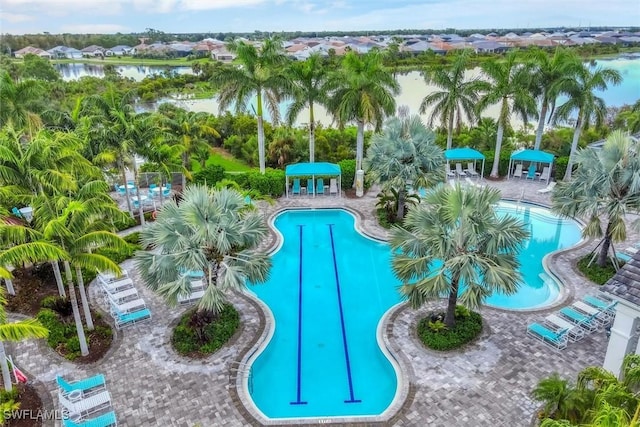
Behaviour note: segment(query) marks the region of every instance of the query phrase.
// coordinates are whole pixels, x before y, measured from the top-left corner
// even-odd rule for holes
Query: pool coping
[[[236,406],[242,406],[241,411],[243,415],[251,424],[258,423],[269,426],[280,426],[322,424],[375,425],[393,425],[394,420],[398,419],[411,406],[415,392],[415,387],[413,383],[414,374],[409,362],[401,351],[393,349],[389,339],[393,322],[406,304],[401,302],[396,304],[386,311],[378,323],[376,330],[376,339],[381,350],[393,367],[397,378],[397,388],[393,399],[389,406],[379,415],[287,418],[269,418],[258,409],[250,395],[249,391],[250,369],[239,369],[235,379],[235,384],[230,385],[238,399]],[[262,331],[253,344],[248,347],[236,364],[241,367],[251,366],[255,359],[264,349],[270,341],[275,329],[275,320],[269,307],[250,291],[244,291],[243,295],[252,301],[260,310],[264,316],[264,325]],[[361,225],[365,217],[359,210],[342,206],[313,208],[305,207],[285,207],[277,210],[268,217],[268,225],[276,238],[266,250],[271,255],[279,250],[283,242],[283,237],[274,225],[275,218],[286,211],[319,210],[342,210],[354,216],[354,229],[364,237],[375,241],[382,242],[387,242],[365,231]]]

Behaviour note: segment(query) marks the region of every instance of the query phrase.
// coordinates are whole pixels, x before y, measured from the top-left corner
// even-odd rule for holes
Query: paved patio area
[[[115,334],[115,345],[103,360],[91,366],[76,366],[54,353],[44,342],[30,341],[14,345],[11,351],[20,366],[48,392],[46,406],[57,405],[55,376],[59,374],[71,379],[78,379],[98,373],[105,374],[119,426],[242,426],[259,424],[247,418],[247,411],[238,400],[233,379],[230,375],[229,364],[242,358],[263,331],[266,320],[257,303],[243,295],[234,295],[231,299],[242,315],[242,329],[231,343],[207,359],[195,361],[184,359],[172,351],[170,344],[171,326],[186,308],[168,308],[165,303],[136,280],[138,274],[129,259],[122,266],[129,271],[153,315],[151,321],[131,327]],[[558,353],[525,335],[527,323],[543,318],[553,307],[543,311],[515,312],[486,308],[481,310],[487,326],[480,339],[460,352],[438,353],[424,349],[413,334],[415,323],[430,307],[415,311],[402,305],[394,312],[386,326],[388,341],[393,352],[405,367],[412,388],[407,404],[389,425],[408,426],[529,426],[537,406],[529,395],[538,380],[554,372],[573,378],[585,366],[602,364],[606,347],[604,331],[596,333]],[[258,202],[267,219],[275,212],[285,207],[348,207],[364,218],[360,226],[371,235],[385,237],[386,231],[377,225],[373,216],[376,192],[375,188],[360,199],[340,198],[329,196],[313,198],[300,197],[278,200],[274,206]],[[585,293],[595,291],[595,286],[584,282],[574,271],[573,259],[591,250],[595,243],[586,243],[578,247],[552,256],[549,263],[552,270],[564,283],[567,290],[562,306]],[[501,190],[505,198],[529,200],[548,205],[550,196],[536,193],[545,183],[517,181],[489,182]],[[93,304],[106,308],[93,283],[88,290]],[[265,247],[271,246],[276,240],[274,232]],[[632,234],[629,239],[635,242],[639,236]]]

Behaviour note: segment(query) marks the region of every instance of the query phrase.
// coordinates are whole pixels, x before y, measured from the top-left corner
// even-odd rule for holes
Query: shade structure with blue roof
[[[326,162],[314,162],[312,163],[299,163],[287,165],[285,169],[286,183],[286,195],[289,196],[289,177],[310,177],[315,181],[315,177],[324,177],[326,176],[331,177],[335,176],[337,179],[338,195],[341,196],[341,169],[339,165]]]
[[[555,156],[551,153],[540,150],[535,150],[527,149],[514,152],[511,154],[508,171],[508,178],[510,178],[512,171],[512,167],[515,162],[523,163],[521,162],[539,163],[548,164],[551,171],[552,167],[552,164],[554,160]]]
[[[457,148],[445,150],[444,154],[447,165],[452,161],[455,162],[459,162],[465,160],[472,160],[474,164],[474,169],[476,161],[482,160],[481,177],[482,179],[484,170],[485,162],[485,156],[480,152],[474,149],[467,147],[462,148]]]

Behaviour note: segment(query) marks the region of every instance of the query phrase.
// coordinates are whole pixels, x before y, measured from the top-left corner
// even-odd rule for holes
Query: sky
[[[281,31],[351,31],[409,29],[458,29],[511,28],[623,26],[640,25],[640,0],[381,0],[0,0],[0,33],[20,34],[31,33],[117,33],[143,32],[148,28],[169,33]]]

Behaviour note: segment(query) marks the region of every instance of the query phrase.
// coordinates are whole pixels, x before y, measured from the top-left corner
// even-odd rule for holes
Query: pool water
[[[344,210],[321,209],[287,211],[277,216],[273,224],[283,237],[282,245],[274,255],[270,279],[264,284],[250,288],[270,308],[275,320],[274,334],[265,348],[252,362],[248,386],[250,394],[257,408],[268,418],[286,418],[379,415],[391,404],[396,393],[397,381],[395,369],[379,347],[376,335],[378,323],[386,311],[401,300],[397,288],[399,284],[390,267],[391,255],[388,245],[365,237],[355,230],[354,216]],[[558,287],[543,273],[542,258],[552,251],[573,245],[580,240],[580,230],[576,222],[553,217],[546,209],[528,205],[501,203],[497,210],[499,214],[509,213],[522,219],[532,231],[532,237],[523,249],[520,256],[525,283],[515,296],[493,295],[486,302],[491,305],[511,309],[538,307],[550,303],[558,296]]]

